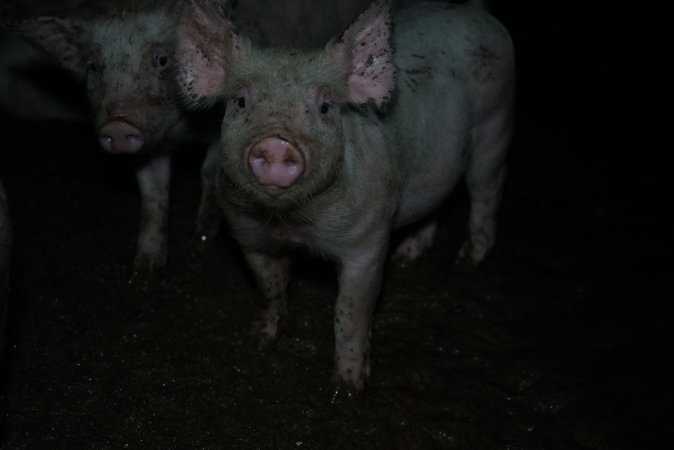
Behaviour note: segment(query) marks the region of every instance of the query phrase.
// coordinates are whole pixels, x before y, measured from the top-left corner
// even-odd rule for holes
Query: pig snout
[[[279,137],[268,137],[259,141],[251,147],[248,157],[248,163],[251,170],[260,185],[267,187],[280,188],[286,188],[294,184],[300,177],[303,173],[305,168],[305,158],[301,150],[289,142]]]
[[[107,151],[111,153],[134,153],[140,150],[143,146],[145,141],[143,134],[138,128],[127,122],[122,120],[115,120],[105,124],[100,128],[98,138],[100,145]]]

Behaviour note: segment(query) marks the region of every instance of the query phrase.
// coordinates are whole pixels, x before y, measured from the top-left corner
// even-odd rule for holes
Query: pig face
[[[310,197],[332,183],[338,175],[343,157],[343,136],[340,110],[345,94],[342,81],[343,73],[335,68],[329,60],[302,53],[264,53],[252,52],[232,65],[223,93],[227,102],[221,137],[222,150],[220,163],[224,183],[234,187],[255,203],[277,209],[303,203]]]
[[[112,18],[103,18],[92,21],[72,21],[54,18],[41,18],[24,22],[20,27],[21,33],[53,56],[63,66],[84,79],[100,144],[106,150],[113,153],[135,153],[145,148],[152,148],[165,139],[181,117],[180,109],[176,97],[173,73],[173,38],[175,17],[165,10],[156,12],[130,13]]]

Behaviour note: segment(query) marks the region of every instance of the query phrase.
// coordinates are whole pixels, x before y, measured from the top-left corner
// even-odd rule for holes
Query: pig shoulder
[[[363,239],[367,239],[381,229],[387,229],[398,206],[402,187],[402,175],[395,160],[378,118],[372,113],[350,112],[343,117],[345,138],[344,161],[340,176],[333,186],[322,195],[316,206],[319,211],[315,218],[321,236],[328,236],[331,230],[337,230],[335,244],[344,245],[345,241],[356,247],[363,245]]]

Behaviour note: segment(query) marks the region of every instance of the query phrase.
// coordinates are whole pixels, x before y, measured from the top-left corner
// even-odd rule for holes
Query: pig
[[[370,374],[370,340],[372,320],[389,254],[415,259],[432,244],[439,211],[460,180],[465,180],[470,203],[468,238],[456,259],[472,266],[481,262],[495,243],[496,219],[506,174],[506,157],[512,134],[515,81],[515,58],[512,40],[505,26],[477,4],[424,3],[392,13],[390,1],[375,2],[320,50],[256,48],[210,5],[191,0],[185,7],[178,30],[177,77],[187,106],[199,109],[222,99],[225,103],[216,173],[216,196],[230,229],[254,275],[265,302],[260,321],[253,326],[261,346],[275,342],[287,316],[286,290],[289,280],[292,250],[303,249],[334,262],[338,273],[338,292],[334,312],[334,372],[331,380],[333,401],[351,398],[362,392]],[[420,226],[395,249],[389,249],[392,231],[416,224]]]
[[[83,82],[91,109],[92,120],[100,147],[111,154],[132,155],[141,201],[141,216],[134,263],[135,273],[148,274],[165,266],[168,253],[167,229],[172,154],[182,148],[214,142],[218,128],[207,125],[214,121],[195,120],[195,113],[187,111],[180,103],[174,73],[175,68],[174,53],[177,5],[161,1],[154,5],[146,3],[86,19],[45,16],[21,21],[12,27],[14,31],[51,56],[63,67]],[[202,196],[196,224],[196,236],[203,241],[215,234],[219,230],[220,213],[213,198],[213,185],[210,166],[214,152],[207,151],[202,168]]]
[[[4,348],[6,336],[5,331],[7,323],[7,312],[8,308],[7,301],[12,243],[12,228],[6,194],[2,183],[0,180],[0,355]]]

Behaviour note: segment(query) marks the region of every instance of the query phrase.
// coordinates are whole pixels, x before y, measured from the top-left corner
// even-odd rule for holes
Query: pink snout
[[[248,163],[257,181],[263,186],[279,188],[286,188],[294,184],[303,173],[305,168],[305,160],[303,154],[294,146],[286,140],[276,137],[267,137],[256,143],[251,149],[248,158]]]
[[[98,137],[100,145],[107,151],[111,153],[135,153],[143,147],[144,143],[144,137],[142,133],[139,129],[127,122],[122,120],[115,120],[105,124],[100,128]]]

